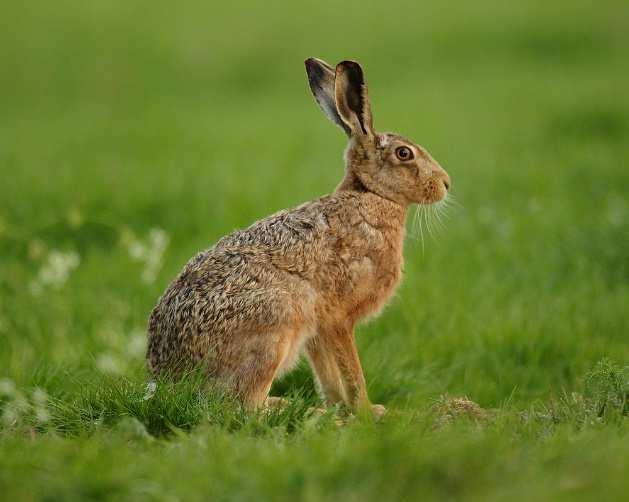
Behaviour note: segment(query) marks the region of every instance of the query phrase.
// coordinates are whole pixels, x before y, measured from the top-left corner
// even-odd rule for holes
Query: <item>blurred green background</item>
[[[205,499],[289,498],[362,500],[376,496],[416,498],[590,497],[626,493],[629,452],[627,413],[629,346],[629,9],[623,1],[415,2],[141,2],[60,0],[56,2],[4,2],[0,14],[0,454],[0,485],[17,498]],[[160,405],[143,405],[145,321],[162,290],[190,257],[225,234],[271,213],[332,191],[342,176],[345,136],[318,111],[308,88],[302,61],[311,55],[333,62],[349,58],[360,60],[368,78],[376,128],[402,133],[426,147],[452,176],[455,199],[444,228],[421,241],[410,217],[404,283],[381,318],[359,329],[359,345],[372,399],[393,410],[386,423],[314,428],[306,418],[239,417],[235,432],[207,399],[156,395]],[[499,416],[480,426],[476,419],[435,431],[430,423],[443,395],[466,396]],[[274,389],[298,400],[303,412],[314,402],[310,372],[304,364]],[[153,434],[155,422],[179,434]],[[171,471],[184,465],[188,474],[172,479]],[[594,374],[605,382],[587,391]]]

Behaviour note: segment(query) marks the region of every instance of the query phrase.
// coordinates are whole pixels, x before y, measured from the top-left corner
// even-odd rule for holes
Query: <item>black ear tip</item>
[[[314,69],[319,68],[326,65],[325,64],[322,60],[314,57],[310,57],[306,59],[305,59],[304,63],[307,69]]]
[[[358,71],[362,72],[362,68],[359,62],[354,60],[344,60],[339,63],[338,63],[337,67],[339,67],[351,70]]]
[[[310,75],[315,71],[317,66],[314,58],[307,58],[304,62],[307,73]]]
[[[311,80],[316,79],[320,79],[324,75],[324,70],[316,58],[309,58],[304,61],[306,69],[308,75]]]

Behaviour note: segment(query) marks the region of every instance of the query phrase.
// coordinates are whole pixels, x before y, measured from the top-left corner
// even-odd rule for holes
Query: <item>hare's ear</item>
[[[335,89],[335,98],[337,111],[342,119],[350,129],[352,136],[374,136],[373,123],[366,81],[360,64],[354,61],[342,61],[336,66]]]
[[[340,117],[336,108],[334,84],[335,78],[335,71],[332,67],[322,60],[315,58],[307,58],[305,62],[310,88],[319,106],[330,120],[345,130],[345,132],[350,136],[350,129]]]

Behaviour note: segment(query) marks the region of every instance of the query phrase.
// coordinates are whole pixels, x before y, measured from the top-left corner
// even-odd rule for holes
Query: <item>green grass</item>
[[[306,4],[263,3],[62,2],[4,3],[0,22],[0,491],[9,500],[58,499],[167,500],[367,500],[414,499],[527,500],[622,499],[629,489],[629,99],[629,16],[624,2],[474,2]],[[331,191],[342,176],[343,134],[324,119],[310,96],[302,61],[312,55],[334,62],[350,56],[363,62],[369,80],[376,128],[403,133],[423,144],[450,173],[459,207],[451,209],[445,229],[421,243],[415,234],[407,241],[404,283],[383,316],[358,329],[358,342],[372,400],[390,409],[383,422],[307,413],[317,403],[309,370],[304,364],[275,386],[274,393],[289,396],[291,406],[272,415],[247,414],[224,397],[205,393],[194,375],[177,385],[162,383],[153,397],[145,396],[144,333],[147,315],[170,279],[192,254],[260,217]],[[481,407],[465,411],[454,398],[465,396]]]

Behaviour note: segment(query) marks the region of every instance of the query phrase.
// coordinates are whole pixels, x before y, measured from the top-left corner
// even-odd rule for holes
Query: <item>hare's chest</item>
[[[355,246],[353,252],[341,257],[344,261],[346,281],[341,287],[349,315],[358,320],[370,316],[376,315],[386,304],[391,297],[401,278],[402,272],[403,258],[401,246],[393,242],[380,232],[369,227],[362,233],[362,245]]]

